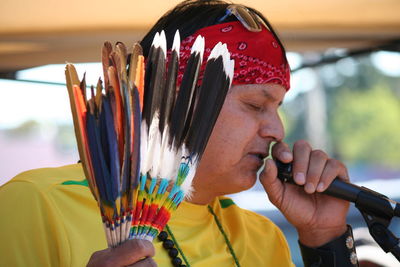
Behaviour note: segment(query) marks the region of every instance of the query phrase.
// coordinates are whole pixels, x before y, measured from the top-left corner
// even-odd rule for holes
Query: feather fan
[[[100,209],[109,247],[114,247],[128,239],[135,238],[153,240],[168,222],[172,213],[185,198],[189,198],[193,190],[192,183],[197,167],[205,148],[232,81],[234,64],[225,45],[218,43],[213,49],[207,60],[201,86],[197,84],[204,53],[204,38],[199,36],[193,45],[181,84],[178,89],[177,76],[179,64],[180,36],[177,30],[170,55],[167,55],[165,32],[156,33],[145,64],[140,45],[134,44],[129,60],[127,50],[123,43],[117,43],[114,48],[108,41],[104,45],[102,51],[102,59],[104,83],[99,79],[96,90],[92,87],[90,97],[86,95],[86,83],[84,77],[81,82],[73,65],[66,64],[66,78],[79,153],[90,189],[96,200]]]

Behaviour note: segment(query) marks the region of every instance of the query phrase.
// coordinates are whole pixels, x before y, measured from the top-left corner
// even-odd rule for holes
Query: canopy
[[[100,61],[100,49],[104,40],[117,41],[122,41],[129,46],[139,40],[149,28],[163,13],[181,1],[171,0],[155,0],[151,1],[119,0],[110,1],[98,0],[90,0],[86,1],[74,0],[65,1],[43,0],[30,1],[22,0],[2,0],[0,14],[0,72],[8,72],[29,67],[53,63],[76,62],[89,62]],[[320,52],[332,47],[341,48],[363,48],[400,37],[400,1],[396,0],[305,0],[301,1],[291,0],[270,1],[262,0],[248,0],[241,3],[254,7],[262,12],[276,28],[288,50],[302,52],[309,51]]]

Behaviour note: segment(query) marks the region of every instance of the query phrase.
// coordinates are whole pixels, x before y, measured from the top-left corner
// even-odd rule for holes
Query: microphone
[[[327,189],[322,193],[333,197],[355,203],[357,208],[366,212],[389,220],[395,216],[400,218],[400,203],[390,199],[384,195],[369,189],[365,187],[361,187],[351,183],[343,181],[336,177]],[[292,163],[284,163],[275,159],[275,161],[278,171],[278,177],[281,181],[297,185],[293,179],[292,168]]]

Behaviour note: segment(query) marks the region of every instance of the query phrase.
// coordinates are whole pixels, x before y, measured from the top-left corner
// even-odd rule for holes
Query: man
[[[86,187],[80,166],[68,166],[60,169],[32,171],[15,178],[0,191],[0,204],[6,200],[13,203],[20,199],[25,201],[17,204],[2,228],[7,228],[6,241],[1,249],[9,254],[3,262],[24,266],[77,266],[85,264],[89,259],[88,266],[172,266],[218,266],[293,266],[287,244],[280,230],[269,220],[251,212],[240,209],[222,195],[243,191],[253,186],[257,178],[257,171],[264,165],[260,179],[270,200],[297,230],[305,266],[357,266],[357,261],[353,249],[347,241],[351,239],[351,230],[345,224],[349,203],[316,193],[325,190],[336,176],[344,180],[349,180],[346,168],[341,162],[330,158],[323,151],[315,150],[305,141],[298,141],[291,150],[283,141],[285,133],[277,111],[289,87],[289,70],[283,47],[268,22],[255,10],[219,1],[185,1],[162,17],[144,38],[142,44],[146,56],[155,32],[166,30],[167,41],[173,41],[171,37],[179,28],[182,38],[180,70],[184,68],[185,45],[189,46],[196,35],[204,35],[206,42],[206,50],[219,40],[227,44],[232,56],[236,61],[233,85],[227,96],[194,179],[194,192],[192,198],[179,207],[168,224],[167,230],[170,240],[165,236],[159,238],[164,242],[151,243],[139,240],[131,240],[114,249],[104,249],[105,241],[95,203]],[[293,162],[293,172],[296,183],[302,187],[282,183],[277,177],[277,167],[272,159],[263,160],[272,146],[272,158],[285,162]],[[18,223],[13,227],[12,221],[21,222],[27,213],[35,228]],[[33,205],[30,210],[18,213],[14,211],[27,204]],[[247,14],[251,17],[254,25],[248,25],[249,21],[242,17]],[[19,230],[14,241],[10,232]],[[261,30],[257,32],[251,31],[258,26]],[[0,209],[7,209],[3,203]]]

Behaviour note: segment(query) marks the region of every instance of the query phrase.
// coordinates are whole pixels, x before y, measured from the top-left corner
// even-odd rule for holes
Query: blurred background
[[[319,1],[305,0],[301,1],[285,0],[278,1],[248,0],[241,3],[254,7],[262,12],[276,28],[286,47],[292,70],[292,88],[287,95],[281,111],[286,128],[287,142],[291,144],[298,139],[308,139],[314,147],[322,149],[347,164],[353,182],[366,186],[399,201],[400,197],[400,18],[400,2],[396,0],[331,0]],[[179,2],[170,0],[136,1],[117,0],[113,2],[100,1],[1,0],[0,16],[0,185],[26,169],[58,166],[78,162],[78,157],[64,76],[65,61],[75,63],[81,76],[86,71],[88,84],[95,84],[102,72],[99,62],[101,46],[106,39],[112,42],[120,41],[130,45],[139,40],[164,12]],[[297,235],[281,216],[266,200],[266,196],[258,183],[252,190],[232,196],[239,206],[254,210],[272,219],[285,231],[291,246],[295,263],[301,266],[297,245]],[[360,214],[353,208],[349,215],[349,222],[356,226],[364,225]],[[399,234],[400,223],[395,221],[391,227]]]

